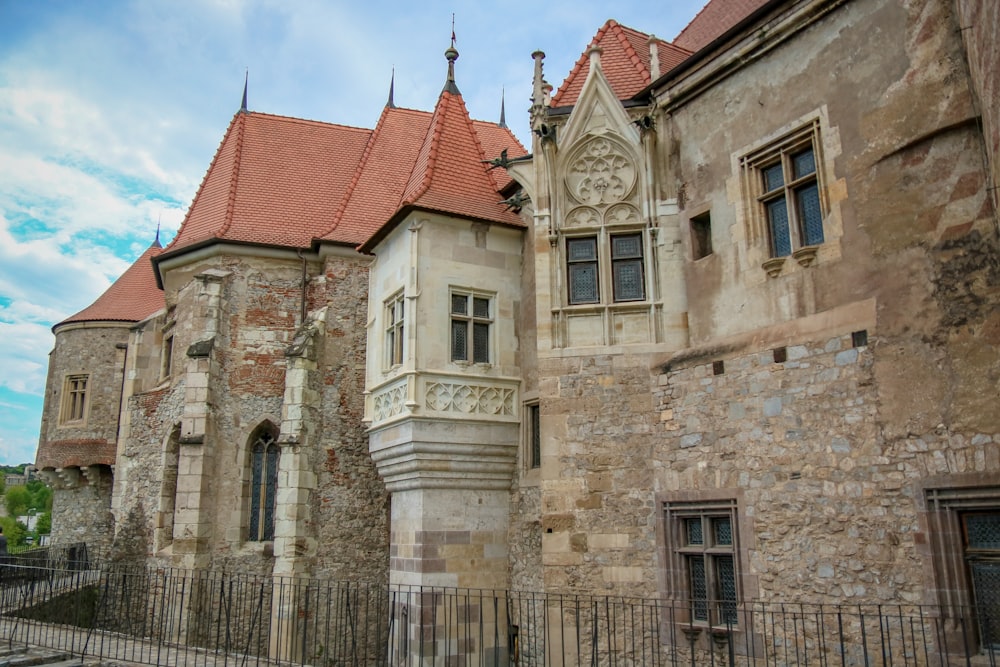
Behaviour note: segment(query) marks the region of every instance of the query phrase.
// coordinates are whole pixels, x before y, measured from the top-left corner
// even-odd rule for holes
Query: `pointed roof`
[[[710,0],[674,40],[675,45],[688,51],[695,52],[703,48],[771,0]]]
[[[151,259],[163,251],[159,243],[155,241],[101,296],[86,308],[53,326],[53,332],[64,324],[101,321],[130,322],[139,322],[164,307],[164,294],[157,286]]]
[[[575,104],[589,73],[590,61],[587,53],[594,45],[602,48],[601,69],[618,99],[629,99],[651,83],[649,35],[622,25],[611,19],[600,28],[552,99],[552,107],[571,106]],[[692,51],[665,41],[658,41],[659,72],[665,73],[688,58]]]
[[[312,240],[328,228],[361,159],[372,130],[252,112],[238,112],[233,118],[176,237],[164,250],[164,255],[172,255],[190,247],[214,241],[226,241],[303,248],[310,247]]]

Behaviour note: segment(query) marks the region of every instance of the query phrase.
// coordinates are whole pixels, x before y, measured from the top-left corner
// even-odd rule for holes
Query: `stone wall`
[[[959,29],[966,47],[973,87],[976,93],[978,111],[982,114],[981,118],[985,149],[989,158],[994,193],[1000,191],[1000,69],[996,65],[1000,60],[1000,6],[989,0],[957,0]],[[1000,201],[1000,195],[994,194],[992,199],[995,211]]]
[[[361,256],[331,256],[322,265],[314,256],[308,266],[305,309],[312,315],[325,308],[321,329],[314,337],[308,371],[289,394],[290,348],[296,347],[302,299],[302,261],[289,252],[288,258],[223,256],[167,274],[167,314],[148,322],[132,336],[134,352],[125,434],[117,473],[116,509],[120,522],[116,547],[119,556],[152,562],[270,574],[279,560],[292,560],[282,572],[320,575],[340,579],[384,580],[387,564],[387,496],[367,454],[367,439],[362,428],[367,279],[366,261]],[[247,541],[250,465],[248,440],[265,421],[280,429],[295,424],[295,434],[279,434],[282,460],[298,462],[279,477],[277,517],[298,522],[294,539],[286,542]],[[174,362],[169,376],[161,377],[159,362],[164,330],[174,336]],[[302,418],[291,418],[289,399]]]
[[[50,357],[40,441],[35,465],[40,469],[87,466],[93,464],[113,465],[125,360],[123,346],[129,337],[127,325],[108,323],[103,325],[73,324],[60,327],[56,333],[56,345]],[[86,392],[86,413],[83,420],[68,421],[61,415],[66,376],[86,373],[88,377]]]
[[[82,542],[86,543],[92,556],[100,554],[108,554],[114,535],[114,523],[111,510],[112,477],[110,469],[106,467],[96,468],[85,482],[72,488],[54,487],[53,492],[51,545],[56,546]]]

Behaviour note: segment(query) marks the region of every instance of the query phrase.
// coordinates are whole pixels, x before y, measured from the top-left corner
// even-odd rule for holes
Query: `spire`
[[[244,113],[248,112],[248,104],[247,100],[248,92],[248,67],[245,74],[245,82],[240,111]]]
[[[388,108],[395,108],[394,99],[394,68],[393,66],[391,76],[389,92],[387,101],[385,106]]]
[[[508,128],[505,120],[505,91],[502,87],[500,118],[498,126],[502,128]]]
[[[446,83],[442,92],[448,92],[455,95],[461,95],[461,94],[455,82],[454,71],[454,62],[459,58],[459,53],[455,47],[456,37],[454,27],[454,15],[453,13],[452,22],[451,45],[445,52],[445,56],[448,61],[448,73]]]
[[[156,232],[155,238],[152,246],[158,248],[162,247],[160,241],[160,218],[158,217],[157,227]]]

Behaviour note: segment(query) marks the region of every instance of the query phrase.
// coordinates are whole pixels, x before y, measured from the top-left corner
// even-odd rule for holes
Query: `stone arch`
[[[169,431],[162,441],[161,454],[161,472],[160,492],[157,510],[157,520],[154,525],[154,549],[159,550],[172,544],[178,482],[178,469],[180,453],[180,445],[181,425],[178,421]]]
[[[279,429],[270,419],[262,419],[250,433],[243,451],[247,465],[246,484],[246,540],[251,541],[270,541],[274,539],[274,533],[280,451],[278,444]]]

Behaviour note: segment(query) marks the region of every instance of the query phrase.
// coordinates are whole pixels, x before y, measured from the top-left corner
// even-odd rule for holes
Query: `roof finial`
[[[501,100],[500,119],[498,125],[501,128],[508,128],[505,119],[505,90],[506,89],[502,88]]]
[[[245,82],[240,111],[246,113],[248,110],[248,103],[247,99],[248,95],[248,67],[245,72]]]
[[[395,108],[394,99],[394,67],[393,65],[390,83],[390,87],[388,97],[386,104],[386,108]]]
[[[461,94],[455,82],[454,71],[454,62],[459,58],[459,53],[455,47],[456,37],[454,27],[454,13],[452,19],[451,45],[445,52],[445,56],[448,61],[448,73],[446,83],[442,92],[448,92],[455,95]]]
[[[162,247],[160,241],[160,229],[161,225],[160,220],[162,214],[158,214],[158,220],[157,224],[156,235],[153,244],[154,247]]]

